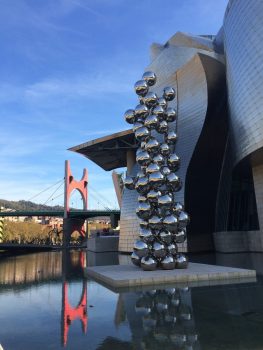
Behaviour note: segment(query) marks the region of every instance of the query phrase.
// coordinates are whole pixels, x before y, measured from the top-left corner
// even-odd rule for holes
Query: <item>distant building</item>
[[[176,195],[178,200],[185,204],[186,210],[191,217],[188,233],[187,245],[181,247],[182,250],[195,251],[214,250],[225,252],[242,251],[263,251],[263,27],[263,1],[231,0],[227,7],[223,24],[217,35],[194,36],[178,32],[163,45],[155,44],[151,45],[151,64],[145,69],[156,72],[158,80],[153,90],[161,95],[164,86],[173,86],[178,97],[173,106],[178,109],[178,140],[176,151],[181,158],[181,167],[178,173],[184,183],[184,189]],[[83,154],[107,171],[126,166],[128,174],[135,175],[137,170],[135,155],[138,145],[131,130],[127,130],[71,148],[71,150]],[[137,192],[124,190],[122,195],[121,214],[121,228],[119,250],[123,252],[130,252],[139,231],[139,222],[135,212],[137,204]]]

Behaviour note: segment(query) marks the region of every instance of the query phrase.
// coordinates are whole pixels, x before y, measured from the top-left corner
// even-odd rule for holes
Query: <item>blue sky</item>
[[[101,198],[90,197],[90,207],[102,208],[103,204],[117,206],[110,172],[105,172],[83,156],[67,151],[69,147],[112,133],[129,128],[123,120],[123,112],[136,104],[136,97],[133,91],[134,82],[140,78],[149,61],[149,47],[153,42],[164,43],[178,30],[195,34],[216,34],[222,23],[227,0],[55,0],[0,0],[0,41],[1,45],[0,84],[0,162],[2,170],[0,174],[0,198],[12,200],[28,199],[47,187],[63,178],[64,160],[69,158],[75,178],[81,177],[83,167],[87,167],[89,172],[89,181],[92,187],[102,194]],[[46,204],[63,204],[63,196],[54,198],[64,190],[61,188],[51,197],[54,188],[35,199],[36,202],[45,202],[49,196],[54,199]],[[73,202],[79,206],[77,197]]]

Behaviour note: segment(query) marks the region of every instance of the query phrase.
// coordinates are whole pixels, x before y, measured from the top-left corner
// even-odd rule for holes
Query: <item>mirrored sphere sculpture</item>
[[[136,161],[140,168],[135,177],[127,176],[124,182],[125,189],[135,190],[139,193],[136,213],[140,220],[140,227],[139,238],[134,244],[134,250],[131,256],[132,263],[146,271],[153,271],[159,268],[166,270],[177,268],[187,268],[188,258],[178,252],[178,245],[186,241],[186,227],[189,222],[189,216],[184,210],[183,205],[176,201],[176,193],[183,187],[180,178],[174,173],[180,168],[180,159],[175,152],[175,147],[177,140],[177,112],[174,106],[169,106],[169,102],[175,100],[176,92],[173,87],[164,87],[162,96],[158,96],[152,89],[157,79],[154,72],[147,71],[143,74],[142,79],[136,82],[134,88],[140,103],[133,109],[125,111],[124,118],[129,124],[133,124],[133,131],[139,144],[136,154]],[[151,307],[147,305],[138,305],[138,311],[143,313],[145,320],[145,325],[151,322]],[[164,300],[159,300],[157,309],[164,310],[167,304]],[[167,314],[167,322],[173,322],[174,316]]]

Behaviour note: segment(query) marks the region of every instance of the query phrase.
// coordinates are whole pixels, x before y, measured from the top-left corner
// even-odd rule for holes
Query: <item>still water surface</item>
[[[190,260],[230,266],[258,269],[257,283],[251,283],[189,288],[170,288],[141,292],[115,293],[96,283],[85,278],[84,269],[86,265],[99,265],[125,263],[126,257],[111,253],[100,254],[88,253],[87,258],[85,252],[75,251],[64,254],[57,252],[48,252],[4,258],[0,258],[0,343],[4,350],[33,349],[101,349],[109,350],[184,349],[263,349],[263,286],[262,282],[263,262],[263,254],[207,255],[192,256]]]

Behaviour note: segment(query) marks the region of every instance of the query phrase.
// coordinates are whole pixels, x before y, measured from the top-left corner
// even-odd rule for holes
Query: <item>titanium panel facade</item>
[[[226,60],[226,65],[229,107],[231,122],[231,137],[233,144],[234,163],[237,163],[257,150],[263,147],[263,102],[263,24],[263,1],[259,0],[248,1],[246,0],[234,0],[229,3],[225,16],[224,23],[224,41]]]
[[[261,183],[263,183],[263,103],[263,26],[263,2],[259,0],[250,1],[244,0],[231,0],[228,5],[225,15],[223,29],[224,50],[226,59],[226,73],[228,93],[228,102],[230,131],[226,149],[223,169],[221,176],[217,207],[216,233],[214,235],[216,249],[220,251],[263,251],[263,212]]]

